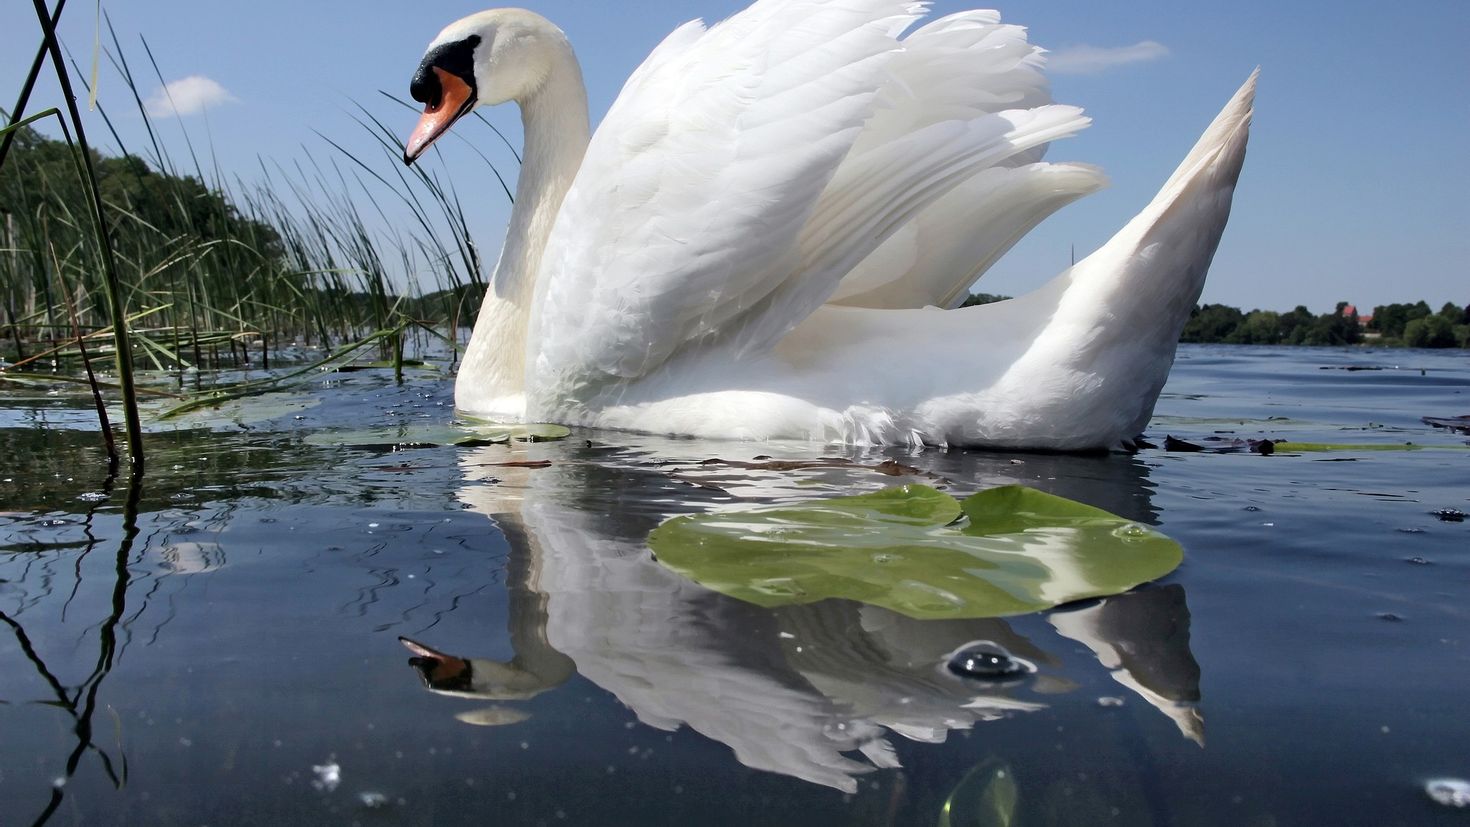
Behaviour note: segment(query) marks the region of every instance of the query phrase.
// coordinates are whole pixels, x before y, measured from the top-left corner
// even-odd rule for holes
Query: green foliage
[[[1350,312],[1348,302],[1338,302],[1333,312],[1315,316],[1303,305],[1285,313],[1255,309],[1247,313],[1226,305],[1208,304],[1196,307],[1182,332],[1180,342],[1273,345],[1338,346],[1359,344],[1365,341],[1364,328],[1356,312]],[[1470,311],[1448,302],[1437,314],[1432,313],[1427,303],[1421,301],[1415,304],[1396,304],[1377,307],[1367,330],[1382,334],[1376,341],[1382,344],[1403,344],[1415,347],[1470,347]]]
[[[149,239],[187,237],[197,240],[236,239],[246,241],[262,258],[277,259],[283,254],[279,236],[267,223],[243,216],[220,192],[211,189],[197,178],[156,173],[138,156],[107,157],[93,151],[93,160],[104,201],[125,219],[115,232],[122,237],[144,233]],[[70,149],[62,142],[48,139],[25,127],[18,132],[5,175],[0,178],[0,210],[22,216],[65,215],[85,200],[82,182],[78,181]],[[62,244],[72,240],[53,227],[51,241]]]
[[[1403,331],[1403,343],[1409,347],[1430,348],[1445,348],[1457,346],[1458,342],[1454,323],[1450,319],[1440,315],[1428,315],[1408,322]]]
[[[960,306],[967,307],[992,303],[1009,300],[1012,297],[997,294],[983,293],[971,293]]]
[[[1157,532],[1087,505],[1021,486],[1005,486],[981,492],[961,501],[927,486],[909,485],[863,495],[674,518],[659,526],[648,539],[659,562],[719,592],[764,606],[810,603],[828,598],[844,598],[880,606],[916,618],[969,618],[1011,615],[1041,610],[1069,601],[1119,593],[1172,571],[1182,559],[1181,546]]]
[[[118,265],[125,315],[139,317],[146,310],[149,326],[139,329],[135,357],[145,357],[159,366],[182,364],[186,329],[198,364],[198,335],[222,330],[235,337],[281,327],[282,308],[291,307],[309,283],[306,277],[286,269],[280,235],[265,221],[242,214],[219,190],[205,185],[199,178],[160,173],[136,156],[113,157],[91,153],[101,198],[110,218],[110,237]],[[37,348],[73,336],[71,307],[83,332],[109,327],[112,319],[100,299],[105,293],[87,206],[89,197],[70,147],[27,128],[19,130],[0,181],[0,248],[0,303],[17,358],[23,358],[27,344]]]
[[[1201,343],[1224,342],[1241,325],[1245,318],[1239,309],[1220,304],[1207,304],[1202,306],[1196,306],[1182,332],[1180,341],[1190,343]]]
[[[1431,310],[1426,302],[1421,301],[1414,304],[1390,304],[1375,307],[1369,329],[1382,334],[1385,338],[1398,339],[1403,337],[1407,323],[1430,315]]]
[[[1281,314],[1272,311],[1252,310],[1244,319],[1241,325],[1225,337],[1224,341],[1239,344],[1283,344]]]

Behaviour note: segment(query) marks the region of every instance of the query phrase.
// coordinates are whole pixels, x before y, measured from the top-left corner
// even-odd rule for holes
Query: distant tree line
[[[1369,343],[1420,348],[1470,348],[1470,306],[1462,307],[1448,301],[1437,313],[1423,300],[1413,304],[1378,305],[1365,323],[1349,302],[1339,302],[1332,313],[1314,315],[1303,305],[1285,313],[1258,309],[1247,312],[1222,304],[1208,304],[1195,306],[1179,340],[1188,343],[1211,343],[1327,346]],[[966,307],[1006,300],[1007,296],[984,293],[970,294],[962,306]]]
[[[1377,306],[1365,325],[1348,302],[1339,302],[1332,313],[1314,315],[1303,305],[1285,313],[1262,310],[1246,312],[1222,304],[1206,304],[1195,308],[1181,335],[1181,342],[1289,345],[1349,345],[1369,342],[1388,345],[1429,348],[1470,348],[1470,311],[1451,302],[1435,313],[1426,302]]]

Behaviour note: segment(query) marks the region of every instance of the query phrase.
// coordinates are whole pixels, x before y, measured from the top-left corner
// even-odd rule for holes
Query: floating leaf
[[[1396,444],[1390,443],[1353,444],[1315,443],[1283,441],[1275,444],[1276,453],[1358,452],[1377,451],[1414,451],[1423,450],[1426,446],[1409,443]]]
[[[305,441],[310,444],[375,449],[399,449],[447,446],[471,447],[507,443],[511,441],[534,442],[564,439],[572,433],[566,427],[552,424],[496,424],[476,422],[468,425],[409,425],[350,431],[327,431],[310,434]]]
[[[671,518],[652,532],[648,542],[661,563],[716,591],[767,607],[843,598],[881,606],[915,618],[977,618],[1028,613],[1078,599],[1116,594],[1171,572],[1183,558],[1181,546],[1157,532],[1093,507],[1021,486],[1005,486],[976,494],[961,502],[928,486],[908,485],[869,494],[803,503]]]
[[[247,428],[254,425],[297,415],[321,405],[321,396],[301,392],[284,391],[225,400],[214,406],[197,408],[175,416],[165,422],[172,421],[177,427],[221,429]],[[155,406],[145,405],[145,410],[152,410]],[[109,415],[120,415],[109,409]]]
[[[541,423],[511,424],[497,423],[472,417],[465,417],[466,423],[462,427],[478,435],[494,437],[494,441],[505,441],[511,439],[530,442],[553,441],[564,439],[571,435],[571,430],[559,424]]]

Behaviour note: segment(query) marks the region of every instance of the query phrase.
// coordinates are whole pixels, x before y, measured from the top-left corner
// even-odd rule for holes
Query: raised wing
[[[1047,142],[1073,134],[1089,123],[1077,108],[1049,104],[1038,53],[1019,27],[1000,25],[994,13],[971,12],[944,18],[899,39],[924,5],[890,0],[765,0],[707,31],[695,22],[675,31],[634,74],[595,136],[546,246],[528,340],[529,415],[619,392],[620,383],[649,376],[680,352],[714,344],[747,353],[766,350],[833,295],[871,306],[915,306],[947,300],[1050,211],[1101,184],[1095,169],[1038,164]]]
[[[564,399],[584,398],[599,386],[645,375],[692,341],[716,334],[792,277],[800,257],[798,241],[816,202],[869,119],[887,62],[898,48],[895,37],[922,12],[922,4],[889,0],[763,0],[706,31],[697,22],[677,29],[631,78],[594,136],[546,246],[528,340],[528,375],[533,400],[538,391]]]
[[[830,303],[877,308],[953,307],[964,299],[971,284],[1038,223],[1063,206],[1106,185],[1101,171],[1086,165],[1040,163],[1046,144],[1018,153],[973,176],[923,210],[843,278]],[[852,152],[857,157],[943,119],[968,120],[989,114],[1040,107],[1051,103],[1042,50],[1028,42],[1025,28],[1002,23],[998,12],[974,10],[939,18],[902,38],[903,52],[892,61],[889,80],[880,92],[877,111]]]

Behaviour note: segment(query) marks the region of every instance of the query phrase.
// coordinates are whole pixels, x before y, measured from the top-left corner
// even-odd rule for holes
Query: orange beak
[[[474,91],[469,84],[454,74],[436,66],[432,68],[439,80],[441,93],[437,103],[427,105],[416,127],[410,136],[405,147],[404,160],[406,164],[411,164],[436,140],[442,135],[461,117],[472,109],[474,104]]]

